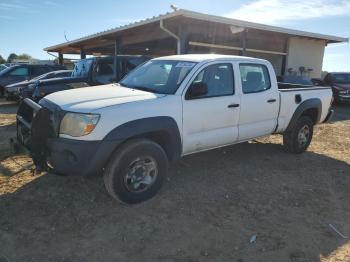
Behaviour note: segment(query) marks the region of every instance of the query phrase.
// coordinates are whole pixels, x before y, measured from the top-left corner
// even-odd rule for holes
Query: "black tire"
[[[283,143],[287,151],[289,152],[298,154],[303,152],[307,149],[311,142],[313,134],[313,128],[314,124],[311,118],[307,116],[303,116],[301,117],[300,117],[295,125],[292,129],[293,130],[288,131],[283,134]],[[308,132],[308,136],[304,135],[299,136],[300,132],[304,133],[307,128]]]
[[[168,159],[162,147],[158,144],[150,140],[144,139],[134,139],[136,140],[131,140],[123,145],[113,154],[104,172],[104,184],[109,194],[115,199],[130,204],[142,202],[151,198],[159,191],[167,174],[168,166]],[[134,192],[129,188],[135,185],[129,185],[133,180],[128,178],[128,174],[130,174],[131,170],[134,170],[132,177],[139,179],[138,175],[145,178],[144,173],[146,172],[143,166],[135,168],[137,162],[144,158],[147,159],[151,159],[151,164],[155,166],[157,170],[153,174],[152,183],[140,188],[139,192]],[[145,184],[139,183],[140,186]],[[141,170],[142,174],[138,171]],[[148,177],[152,177],[149,174]],[[141,191],[142,188],[145,191]]]

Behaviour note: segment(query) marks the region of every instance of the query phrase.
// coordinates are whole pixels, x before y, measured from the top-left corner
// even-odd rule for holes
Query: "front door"
[[[240,74],[242,90],[241,105],[239,121],[239,140],[242,141],[261,136],[267,135],[272,133],[276,127],[279,108],[279,94],[277,90],[276,81],[272,83],[268,68],[262,64],[253,64],[245,63],[240,65]]]
[[[213,63],[203,68],[193,79],[187,90],[183,103],[183,153],[187,154],[220,146],[234,143],[238,137],[238,124],[240,97],[235,95],[234,78],[233,68],[231,63]],[[191,88],[199,84],[207,88],[207,93],[195,96],[190,96]]]

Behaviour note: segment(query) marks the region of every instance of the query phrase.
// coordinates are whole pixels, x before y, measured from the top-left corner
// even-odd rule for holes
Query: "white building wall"
[[[294,72],[299,72],[299,68],[303,66],[307,69],[314,69],[308,74],[312,78],[319,78],[321,77],[323,58],[326,44],[324,40],[318,40],[296,37],[289,38],[287,55],[286,72],[288,76],[288,69],[292,68]]]

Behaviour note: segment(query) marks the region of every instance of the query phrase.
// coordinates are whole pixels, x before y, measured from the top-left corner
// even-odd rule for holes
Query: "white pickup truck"
[[[283,134],[283,142],[287,150],[294,153],[300,153],[306,150],[312,139],[314,125],[328,120],[333,112],[330,108],[332,97],[332,90],[326,87],[296,86],[277,83],[273,68],[268,61],[249,57],[214,55],[186,55],[163,57],[151,60],[131,72],[118,84],[83,88],[55,93],[44,98],[37,104],[26,98],[19,108],[17,118],[17,136],[19,141],[28,148],[38,169],[51,170],[55,173],[69,175],[85,175],[103,173],[106,187],[111,196],[127,203],[136,203],[151,198],[160,188],[166,175],[169,161],[174,160],[186,155],[242,142],[259,137],[277,133]]]

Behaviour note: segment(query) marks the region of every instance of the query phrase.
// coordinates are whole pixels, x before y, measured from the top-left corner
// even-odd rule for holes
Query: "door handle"
[[[271,99],[267,100],[268,103],[272,103],[276,102],[276,99]]]
[[[235,108],[241,106],[238,104],[232,104],[228,105],[228,108]]]

